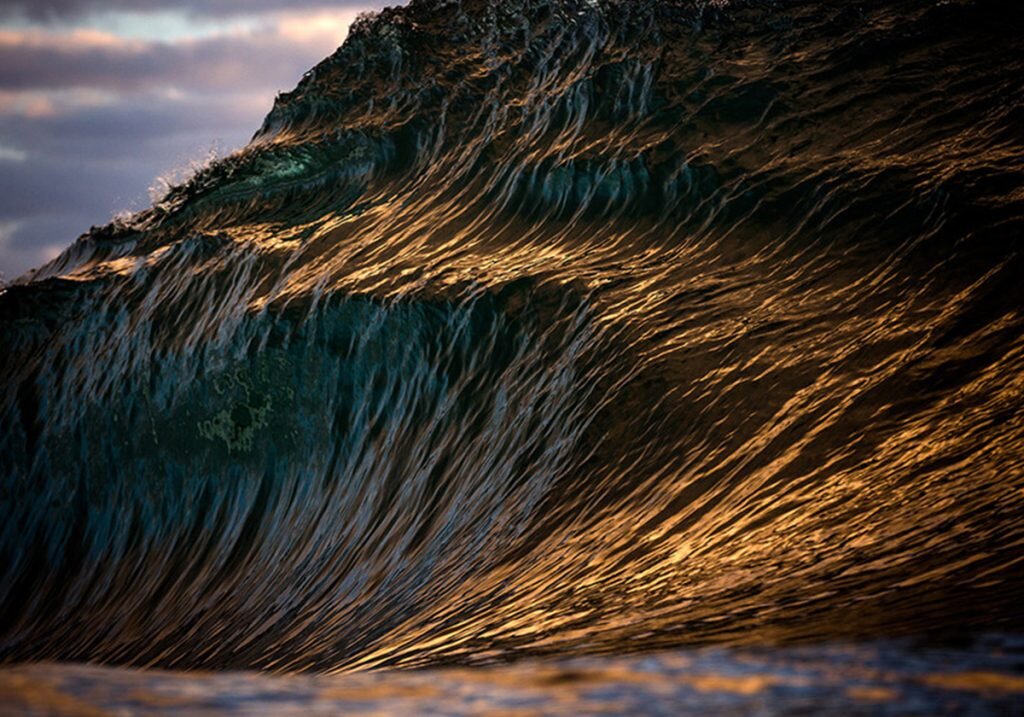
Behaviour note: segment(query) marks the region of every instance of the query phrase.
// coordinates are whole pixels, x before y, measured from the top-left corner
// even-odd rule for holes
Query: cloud
[[[0,221],[20,221],[56,213],[92,214],[91,223],[100,223],[109,219],[113,212],[128,207],[136,195],[145,196],[146,190],[154,175],[153,169],[148,164],[128,161],[89,164],[86,168],[56,157],[42,157],[24,165],[0,164],[0,183],[5,189],[0,194]]]
[[[0,0],[0,16],[7,10],[38,18],[68,18],[77,13],[152,9],[151,17],[131,18],[130,27],[107,31],[98,19],[0,26],[0,187],[0,275],[8,280],[48,261],[92,225],[106,223],[116,213],[148,206],[147,190],[161,176],[171,176],[217,146],[223,154],[244,144],[259,127],[277,92],[293,88],[307,70],[341,45],[352,18],[369,3],[333,4],[326,10],[319,1],[295,11],[291,1],[223,0],[178,4],[212,19],[217,13],[242,12],[228,21],[173,22],[173,29],[158,25],[169,17],[167,2]],[[137,24],[151,19],[152,32],[141,32]]]
[[[50,116],[36,118],[17,115],[0,118],[0,136],[18,137],[18,148],[26,148],[32,158],[32,162],[9,167],[9,171],[35,175],[50,157],[62,165],[72,165],[79,174],[134,164],[148,167],[147,183],[155,176],[207,153],[212,145],[227,151],[245,143],[258,128],[273,99],[265,92],[251,91],[240,93],[221,93],[205,95],[189,95],[176,99],[157,94],[122,97],[108,105],[65,108]],[[142,192],[148,184],[137,188]]]
[[[226,151],[243,144],[256,128],[265,109],[257,107],[249,111],[235,107],[230,96],[220,101],[202,102],[195,98],[182,102],[160,101],[145,97],[37,120],[16,117],[0,122],[0,134],[17,136],[33,149],[25,163],[0,162],[0,221],[5,227],[5,241],[0,244],[0,274],[8,280],[44,263],[92,225],[104,224],[119,212],[140,210],[149,204],[148,190],[160,175],[174,176],[178,170],[207,155],[214,143]],[[270,103],[266,97],[253,96],[252,102]]]
[[[13,147],[2,145],[0,145],[0,162],[24,163],[28,158],[28,154],[26,151]]]
[[[66,213],[23,222],[0,222],[0,281],[7,281],[15,279],[31,269],[36,268],[53,259],[81,233],[86,216]]]
[[[14,234],[20,226],[20,223],[11,221],[0,221],[0,252],[11,242]]]
[[[0,90],[13,91],[91,88],[121,91],[136,91],[160,85],[185,86],[192,90],[252,87],[289,89],[296,84],[302,73],[340,45],[357,11],[289,14],[259,27],[234,34],[171,42],[133,40],[90,29],[57,32],[36,28],[17,30],[0,30]]]
[[[288,11],[296,9],[296,0],[180,0],[169,2],[165,0],[5,0],[0,8],[0,17],[14,18],[19,17],[40,21],[50,21],[112,11],[151,12],[175,9],[198,15],[219,17],[275,11]],[[356,0],[314,0],[300,5],[305,9],[315,8],[339,10],[360,7],[367,3]]]

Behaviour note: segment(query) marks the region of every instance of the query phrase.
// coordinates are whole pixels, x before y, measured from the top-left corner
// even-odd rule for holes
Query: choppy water
[[[1024,630],[1024,258],[1024,59],[1020,8],[986,0],[867,2],[419,2],[360,21],[343,47],[281,97],[248,148],[205,169],[144,213],[86,234],[57,260],[0,293],[0,660],[71,661],[179,669],[327,670],[486,664],[520,658],[635,653],[687,645],[863,642],[902,635],[931,638]]]
[[[829,647],[710,649],[628,657],[618,656],[520,663],[510,666],[368,673],[339,676],[271,676],[253,673],[184,673],[75,666],[24,666],[0,671],[0,704],[14,708],[21,717],[90,717],[116,715],[147,717],[209,717],[223,715],[290,717],[334,717],[338,715],[514,715],[518,716],[615,714],[664,716],[713,714],[724,717],[834,715],[838,717],[972,715],[1018,715],[1024,713],[1024,676],[1020,672],[1024,650],[1022,641],[986,636],[973,645],[929,650],[894,641]]]

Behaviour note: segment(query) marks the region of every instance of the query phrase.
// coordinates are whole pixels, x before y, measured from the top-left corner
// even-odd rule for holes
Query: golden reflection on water
[[[966,708],[977,714],[1008,714],[1024,700],[1024,678],[1013,671],[1015,647],[1007,654],[994,643],[991,649],[911,649],[899,644],[747,651],[706,651],[666,653],[639,658],[582,659],[469,669],[354,674],[334,677],[275,677],[241,673],[201,673],[137,672],[80,666],[27,666],[0,670],[0,705],[25,717],[92,717],[126,712],[142,716],[202,715],[436,714],[570,715],[587,714],[750,714],[792,715],[813,713],[868,714],[880,708],[903,714],[960,714]]]

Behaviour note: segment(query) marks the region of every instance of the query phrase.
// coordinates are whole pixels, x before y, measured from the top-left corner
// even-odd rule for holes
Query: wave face
[[[84,235],[58,259],[0,294],[0,469],[0,659],[85,661],[175,668],[325,670],[487,663],[524,656],[623,653],[689,644],[862,639],[1021,629],[1024,588],[1024,258],[1024,70],[1020,10],[995,2],[626,2],[424,0],[359,20],[342,48],[281,97],[248,147],[206,168],[144,213]]]

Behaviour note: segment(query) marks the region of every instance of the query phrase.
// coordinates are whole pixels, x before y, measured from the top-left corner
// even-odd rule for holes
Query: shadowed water
[[[520,658],[615,655],[703,644],[857,643],[902,636],[946,638],[1021,631],[1024,482],[1024,258],[1024,57],[1020,52],[1021,12],[994,2],[509,2],[423,0],[358,21],[345,45],[279,99],[249,147],[204,169],[142,214],[84,235],[59,258],[0,293],[0,606],[0,660],[71,661],[180,669],[321,671],[487,664]]]

